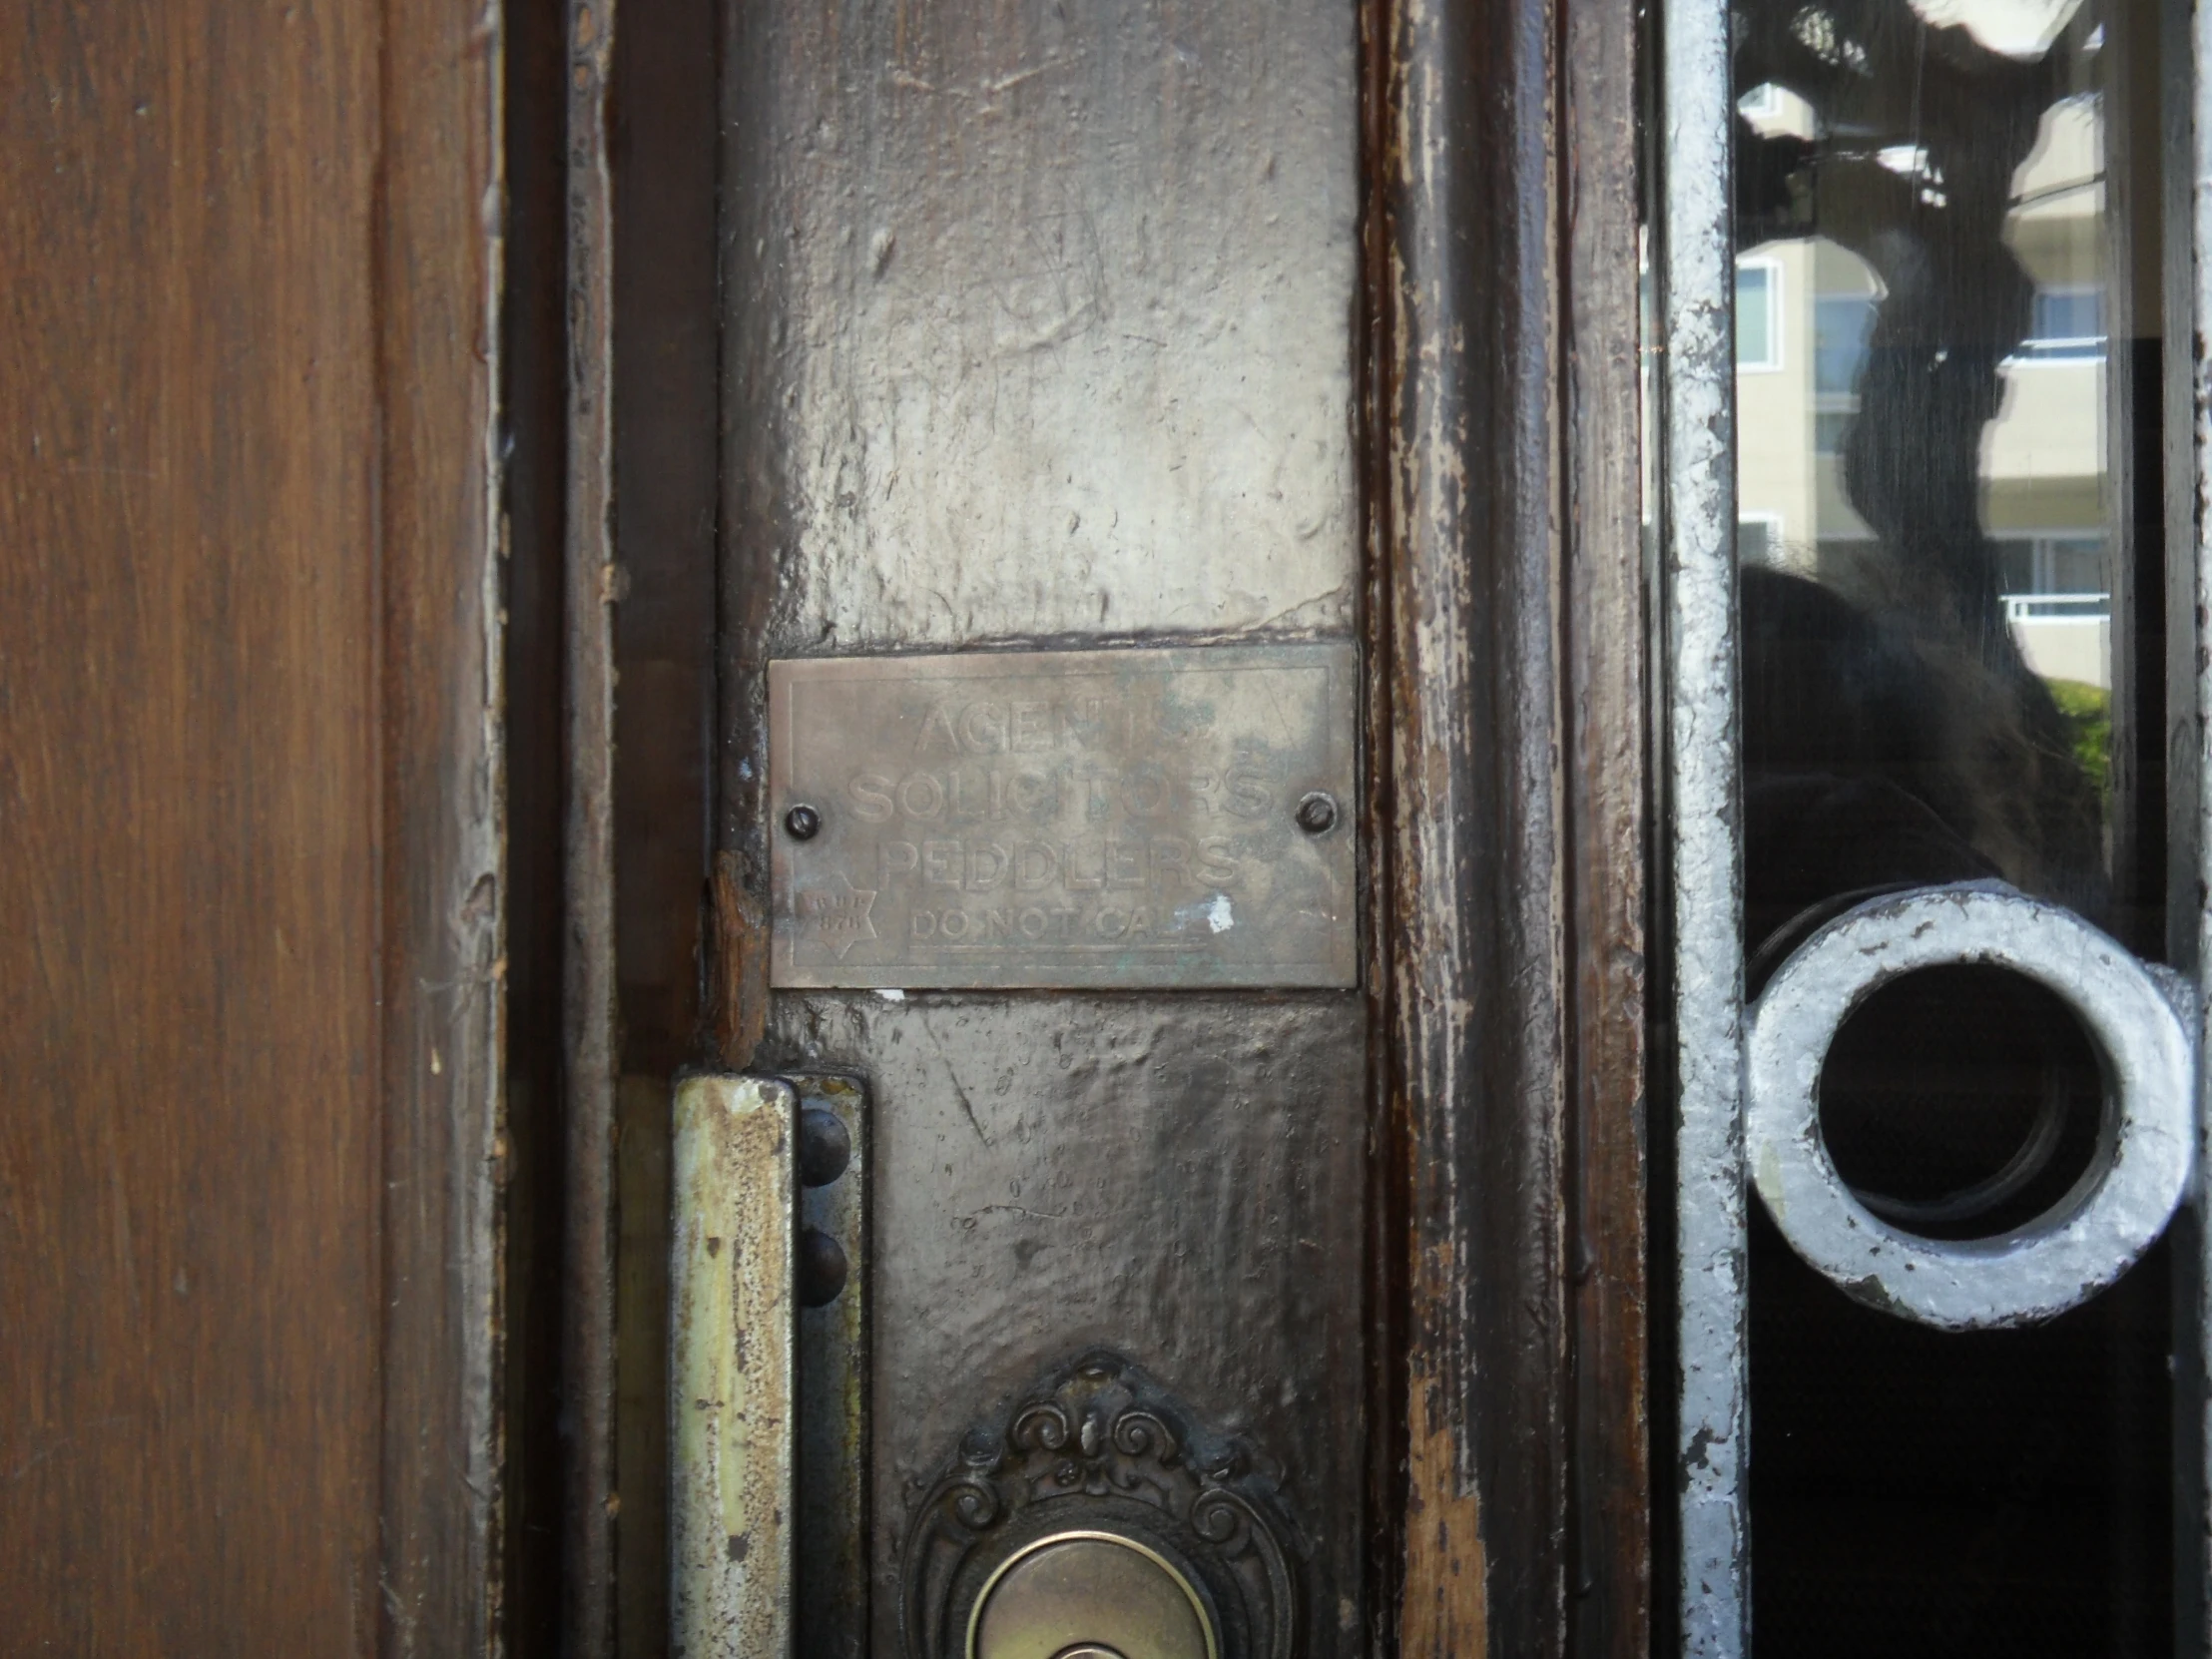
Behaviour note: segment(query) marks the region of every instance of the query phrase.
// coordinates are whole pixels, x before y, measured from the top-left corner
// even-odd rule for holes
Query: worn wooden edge
[[[727,1065],[749,1065],[763,1040],[768,1020],[771,929],[764,774],[749,759],[766,753],[768,625],[777,589],[777,561],[793,530],[792,492],[781,472],[787,450],[783,378],[790,366],[783,339],[790,286],[781,223],[773,221],[778,192],[730,188],[757,167],[772,165],[773,135],[795,118],[788,107],[815,94],[805,76],[793,73],[796,11],[765,5],[723,5],[719,33],[722,192],[718,235],[721,291],[751,296],[748,305],[723,307],[720,358],[722,412],[717,585],[718,665],[713,867],[710,882],[710,976],[705,1023],[706,1046]]]
[[[1569,1336],[1564,1247],[1567,1114],[1564,699],[1560,654],[1562,539],[1559,206],[1557,16],[1546,0],[1507,7],[1387,5],[1378,29],[1383,52],[1380,214],[1388,329],[1375,391],[1382,417],[1391,800],[1391,1109],[1406,1191],[1406,1482],[1399,1639],[1405,1655],[1557,1654],[1565,1644]]]
[[[568,454],[565,539],[567,779],[563,1078],[565,1137],[562,1393],[569,1430],[565,1492],[564,1602],[567,1651],[581,1659],[612,1653],[615,1625],[615,1532],[621,1499],[615,1462],[617,1189],[618,993],[615,958],[613,610],[620,594],[612,544],[612,202],[608,153],[608,91],[616,17],[612,0],[567,0],[569,44],[567,312]]]
[[[384,12],[373,265],[377,311],[379,665],[383,1161],[380,1580],[373,1588],[380,1654],[497,1653],[502,1645],[501,1234],[503,1194],[504,850],[497,412],[498,322],[502,274],[501,46],[496,9],[398,0]]]
[[[1406,1561],[1402,1545],[1409,1487],[1405,1409],[1408,1398],[1406,1222],[1413,1155],[1410,1123],[1396,1088],[1391,1007],[1396,987],[1393,954],[1396,791],[1390,766],[1393,650],[1392,535],[1392,350],[1397,323],[1391,275],[1390,220],[1386,212],[1392,139],[1388,6],[1374,0],[1359,9],[1362,318],[1355,364],[1354,403],[1362,462],[1362,558],[1358,626],[1365,650],[1363,666],[1361,816],[1365,833],[1363,932],[1369,1085],[1368,1188],[1369,1402],[1367,1583],[1369,1653],[1399,1653],[1399,1617]]]
[[[1561,124],[1565,213],[1566,599],[1561,628],[1567,683],[1570,956],[1568,1043],[1572,1353],[1569,1649],[1579,1659],[1643,1659],[1651,1650],[1652,1560],[1647,1237],[1646,862],[1649,824],[1648,623],[1642,535],[1639,285],[1639,24],[1633,0],[1571,0],[1563,7]]]

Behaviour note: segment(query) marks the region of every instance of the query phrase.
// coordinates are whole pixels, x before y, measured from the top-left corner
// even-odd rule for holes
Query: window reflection
[[[1947,866],[1978,860],[1992,874],[2101,916],[2109,888],[2104,780],[2084,771],[2081,726],[2107,720],[2112,681],[2106,347],[2108,219],[2100,80],[2107,51],[2093,16],[2002,0],[1918,11],[1898,0],[1819,6],[1772,0],[1739,13],[1738,428],[1743,562],[1819,585],[1912,658],[1934,701],[1912,718],[1922,787],[1910,791],[1958,844]],[[1802,771],[1804,742],[1755,717],[1750,730],[1781,739],[1778,751],[1748,753],[1755,843],[1767,777]],[[1811,835],[1895,838],[1902,807],[1865,804],[1866,818],[1800,827]],[[1849,655],[1849,637],[1763,638],[1758,618],[1746,618],[1751,671],[1760,649]],[[1838,660],[1825,703],[1794,711],[1798,722],[1845,719],[1855,683]],[[1836,849],[1798,840],[1793,891]],[[1895,756],[1863,758],[1847,771],[1893,776]],[[1926,879],[1901,845],[1894,879]],[[1748,871],[1757,904],[1764,870]]]
[[[2155,11],[2110,0],[1737,0],[1737,397],[1745,783],[1746,931],[1753,985],[1820,919],[1887,887],[1997,878],[2125,930],[2115,900],[2126,826],[2156,809],[2126,795],[2150,769],[2117,762],[2145,737],[2128,727],[2126,577],[2156,593],[2159,548],[2141,544],[2128,489],[2113,457],[2157,451],[2129,427],[2133,354],[2157,321],[2131,300],[2132,262],[2156,268],[2155,228],[2122,223],[2126,203],[2157,204],[2155,157],[2117,155],[2106,117],[2116,95],[2145,79]],[[2159,1653],[2170,1633],[2163,1252],[2098,1300],[2038,1331],[1938,1337],[1859,1308],[1801,1266],[1760,1217],[1752,1231],[1753,1639],[1768,1656],[1867,1652]],[[1950,1238],[2001,1232],[2062,1191],[2101,1119],[2095,1058],[2044,997],[1966,974],[1914,976],[1862,1011],[1823,1079],[1823,1130],[1872,1203]]]

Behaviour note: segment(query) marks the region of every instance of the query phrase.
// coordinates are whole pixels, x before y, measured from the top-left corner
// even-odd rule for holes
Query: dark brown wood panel
[[[622,588],[612,546],[612,243],[606,131],[608,81],[618,13],[606,0],[570,0],[567,144],[566,344],[568,407],[565,519],[565,681],[566,744],[564,1024],[562,1105],[567,1158],[562,1289],[562,1401],[568,1457],[564,1498],[564,1625],[580,1654],[604,1652],[614,1635],[614,1531],[619,1501],[614,1455],[616,1201],[616,1107],[619,1053],[615,935],[613,613]]]
[[[1580,1659],[1643,1659],[1650,1650],[1651,1557],[1645,1207],[1646,1059],[1647,621],[1641,528],[1639,369],[1637,8],[1633,0],[1570,0],[1563,8],[1561,155],[1564,225],[1565,567],[1561,629],[1567,693],[1566,797],[1570,982],[1568,1003],[1570,1300],[1572,1357],[1568,1650]]]
[[[0,935],[0,1596],[13,1652],[481,1651],[493,1614],[496,1065],[500,980],[490,419],[496,39],[479,8],[412,0],[244,8],[203,0],[124,10],[35,2],[0,10],[0,242],[9,316],[0,333],[0,726],[1,896],[10,925]]]

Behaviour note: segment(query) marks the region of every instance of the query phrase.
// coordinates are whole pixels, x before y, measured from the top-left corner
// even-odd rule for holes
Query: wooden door
[[[671,1425],[651,1311],[666,1185],[668,1076],[682,1063],[865,1093],[866,1252],[842,1294],[865,1304],[863,1519],[799,1537],[804,1652],[950,1652],[983,1576],[1025,1540],[933,1513],[979,1444],[1011,1470],[1028,1406],[1110,1426],[1139,1400],[1190,1444],[1233,1448],[1292,1567],[1297,1652],[1639,1652],[1647,1630],[1641,1297],[1643,621],[1636,505],[1633,20],[1625,8],[1404,11],[1344,6],[834,8],[631,4],[617,25],[609,88],[573,108],[583,233],[613,296],[580,411],[613,529],[578,566],[619,565],[622,600],[603,637],[606,925],[641,948],[618,950],[594,1110],[622,1126],[616,1162],[574,1191],[621,1194],[622,1219],[586,1237],[611,1305],[601,1380],[622,1511],[580,1557],[625,1652],[666,1641],[665,1541],[632,1502],[698,1472],[658,1462]],[[981,898],[996,865],[952,825],[963,763],[982,802],[1023,698],[1056,722],[1043,681],[1184,652],[1193,671],[1256,650],[1341,652],[1353,768],[1340,806],[1350,970],[1335,980],[1152,971],[1114,985],[1021,959],[1023,906]],[[956,674],[1019,683],[944,704],[938,775],[910,767],[940,716],[929,702],[832,688]],[[1205,893],[1128,865],[1155,925]],[[742,1528],[675,1568],[735,1578],[756,1537]],[[1221,1591],[1229,1648],[1261,1652],[1265,1617]],[[964,974],[911,940],[980,939]],[[1078,932],[1102,918],[1055,881],[1040,883]],[[799,778],[843,726],[845,774]],[[1314,783],[1266,788],[1285,820]]]
[[[24,1651],[662,1653],[668,1647],[668,1099],[684,1067],[840,1073],[868,1090],[870,1384],[863,1642],[896,1653],[921,1501],[969,1434],[1097,1352],[1196,1446],[1240,1446],[1268,1484],[1303,1652],[1640,1652],[1646,1625],[1641,1193],[1644,643],[1635,490],[1634,15],[1625,4],[791,8],[707,0],[496,9],[424,3],[79,12],[38,0],[8,14],[5,567],[7,1112],[1,1122],[1,1596]],[[768,666],[913,654],[1334,653],[1346,762],[1327,792],[1343,859],[1342,968],[1322,982],[777,987]]]

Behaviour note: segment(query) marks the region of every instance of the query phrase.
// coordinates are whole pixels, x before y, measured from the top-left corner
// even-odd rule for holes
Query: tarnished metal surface
[[[679,1084],[675,1101],[671,1294],[671,1650],[676,1659],[787,1659],[793,1651],[796,1518],[796,1243],[798,1234],[797,1095],[788,1083],[772,1079],[699,1075]]]
[[[776,662],[770,668],[770,800],[776,985],[906,987],[1351,985],[1357,982],[1354,738],[1357,658],[1346,643]]]
[[[1729,16],[1723,0],[1681,0],[1664,8],[1661,33],[1664,138],[1661,239],[1661,512],[1665,542],[1668,784],[1674,942],[1677,1139],[1678,1431],[1682,1652],[1692,1659],[1738,1659],[1749,1641],[1746,1547],[1746,1234],[1741,1110],[1742,882],[1734,584],[1735,495]]]
[[[768,811],[768,660],[880,651],[1152,643],[1155,634],[1349,639],[1358,627],[1365,535],[1354,374],[1361,355],[1360,11],[1332,0],[1231,0],[1173,11],[1125,0],[1071,7],[806,7],[751,1],[722,7],[722,468],[713,1028],[729,1059],[797,1070],[836,1064],[869,1079],[872,1579],[893,1578],[914,1476],[931,1476],[978,1399],[1020,1387],[1045,1363],[1105,1342],[1159,1366],[1204,1406],[1249,1412],[1257,1436],[1297,1460],[1285,1483],[1302,1511],[1329,1519],[1315,1546],[1307,1651],[1339,1659],[1368,1650],[1367,1007],[1348,993],[1038,996],[770,990],[772,857],[784,811]],[[895,1611],[875,1596],[872,1653],[896,1652]]]
[[[845,1128],[851,1151],[841,1175],[801,1191],[800,1210],[802,1229],[818,1229],[839,1243],[849,1268],[844,1290],[825,1307],[801,1309],[798,1341],[799,1596],[797,1640],[800,1659],[859,1659],[865,1654],[869,1592],[865,1553],[867,1440],[867,1233],[865,1225],[868,1101],[862,1080],[847,1075],[796,1072],[790,1078],[799,1091],[801,1110],[833,1112]]]
[[[2161,1233],[2183,1193],[2191,1165],[2193,1070],[2190,1037],[2158,982],[2124,948],[2068,911],[1992,883],[1938,888],[1875,899],[1828,923],[1790,957],[1750,1010],[1746,1064],[1748,1161],[1759,1193],[1784,1236],[1802,1257],[1856,1300],[1945,1330],[1979,1329],[2033,1323],[2078,1305],[2116,1280]],[[2094,1165],[2049,1213],[1998,1238],[1943,1242],[1909,1233],[1876,1215],[1851,1192],[1825,1148],[1819,1120],[1819,1082],[1831,1040],[1849,1012],[1882,985],[1915,970],[1956,963],[1980,963],[2013,970],[2049,987],[2075,1012],[2102,1053],[2108,1089],[2107,1124]]]
[[[1072,1530],[1039,1538],[1002,1565],[977,1599],[963,1659],[1083,1659],[1089,1655],[1144,1655],[1148,1659],[1217,1659],[1221,1645],[1213,1618],[1190,1578],[1157,1550],[1140,1541],[1108,1531]]]
[[[1280,1466],[1266,1448],[1207,1421],[1142,1368],[1108,1349],[1095,1349],[1051,1370],[1011,1400],[995,1399],[961,1432],[912,1510],[901,1560],[899,1594],[904,1659],[1065,1658],[1080,1652],[1211,1659],[1220,1630],[1228,1632],[1233,1659],[1296,1659],[1302,1529],[1287,1510],[1277,1478]],[[1049,1572],[1034,1557],[1045,1544],[1080,1539],[1135,1550],[1160,1572],[1104,1550],[1067,1551]]]

